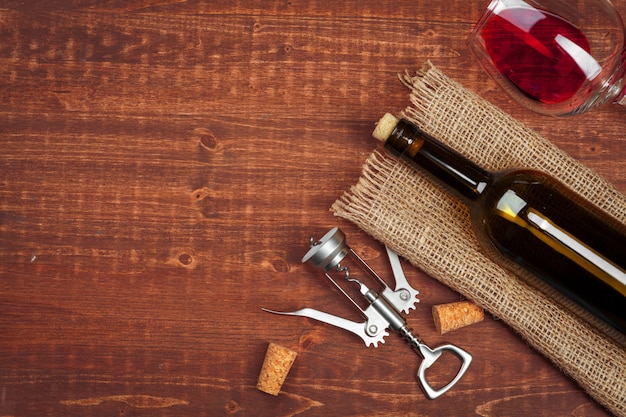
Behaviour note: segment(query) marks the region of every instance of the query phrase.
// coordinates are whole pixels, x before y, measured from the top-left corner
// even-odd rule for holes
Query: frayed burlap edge
[[[336,201],[331,209],[336,215],[350,220],[374,237],[405,257],[415,266],[464,295],[507,323],[534,347],[575,380],[597,401],[617,416],[626,416],[626,352],[622,346],[593,328],[540,292],[485,257],[473,235],[466,207],[424,177],[383,151],[376,151],[367,159],[359,182]],[[488,169],[497,170],[512,166],[522,166],[540,169],[550,173],[622,221],[626,218],[626,197],[596,174],[565,154],[545,139],[450,79],[429,63],[415,76],[403,75],[403,81],[411,90],[411,106],[403,111],[404,116]]]

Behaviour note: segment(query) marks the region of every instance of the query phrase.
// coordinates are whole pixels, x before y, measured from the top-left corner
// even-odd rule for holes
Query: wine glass
[[[626,55],[624,25],[618,12],[610,0],[583,0],[575,2],[558,0],[492,0],[468,39],[468,46],[485,70],[517,101],[531,110],[548,115],[562,116],[582,113],[609,101],[626,106],[626,92],[624,80]]]

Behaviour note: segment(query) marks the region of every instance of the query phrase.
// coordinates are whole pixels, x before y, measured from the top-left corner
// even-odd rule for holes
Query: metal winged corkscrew
[[[267,312],[284,315],[308,317],[346,330],[360,337],[368,348],[371,344],[378,348],[378,343],[383,343],[389,328],[401,335],[411,347],[422,359],[417,374],[417,378],[428,399],[435,399],[447,392],[459,381],[466,372],[472,360],[472,356],[467,352],[452,344],[445,344],[432,349],[422,342],[407,324],[401,313],[409,313],[419,301],[417,297],[418,291],[410,286],[404,274],[397,254],[387,248],[387,251],[395,280],[395,289],[393,290],[347,244],[344,233],[336,227],[327,232],[318,242],[311,238],[309,250],[302,259],[303,263],[310,262],[317,268],[323,270],[325,276],[360,312],[365,321],[356,322],[311,308],[305,308],[291,312],[284,312],[262,309]],[[449,383],[438,389],[433,388],[427,381],[425,373],[441,356],[445,351],[457,355],[461,362],[460,370]],[[346,281],[357,285],[368,306],[364,309],[354,300],[330,274],[330,272],[341,274]],[[367,287],[358,274],[363,271],[381,285],[383,289],[379,294]]]

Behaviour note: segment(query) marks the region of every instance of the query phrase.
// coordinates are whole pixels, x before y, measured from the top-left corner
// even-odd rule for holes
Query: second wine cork
[[[434,305],[432,308],[433,319],[438,332],[441,334],[479,322],[484,319],[484,312],[482,308],[469,301],[461,301],[446,304]]]
[[[277,396],[297,355],[297,353],[289,349],[274,343],[269,343],[261,371],[258,378],[257,389],[272,395]]]

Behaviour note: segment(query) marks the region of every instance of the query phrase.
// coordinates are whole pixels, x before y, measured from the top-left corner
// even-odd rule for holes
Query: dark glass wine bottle
[[[622,343],[626,334],[626,226],[610,216],[549,175],[530,169],[510,170],[494,173],[488,172],[410,123],[387,114],[378,123],[374,136],[385,143],[385,148],[413,167],[426,173],[467,205],[470,211],[473,230],[478,240],[492,259],[552,295],[600,329]]]

